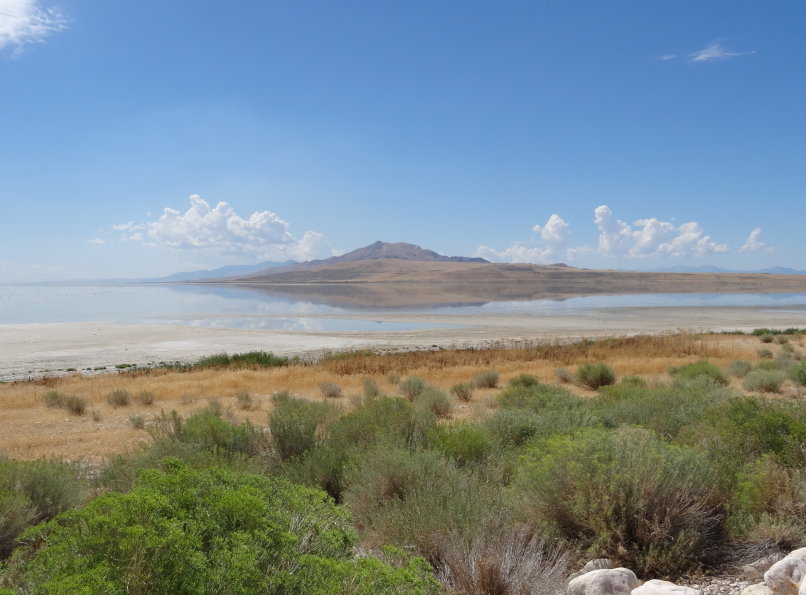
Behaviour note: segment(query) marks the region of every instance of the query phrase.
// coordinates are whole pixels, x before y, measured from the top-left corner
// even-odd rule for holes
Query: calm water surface
[[[450,326],[439,324],[380,321],[372,317],[397,313],[431,315],[435,314],[456,315],[570,315],[611,308],[669,307],[719,307],[744,306],[801,311],[806,308],[806,294],[771,294],[705,295],[695,294],[596,296],[554,300],[503,302],[456,306],[380,309],[359,309],[263,295],[237,288],[172,285],[139,285],[0,285],[0,325],[41,323],[100,322],[132,324],[173,324],[217,328],[328,331],[400,331]]]

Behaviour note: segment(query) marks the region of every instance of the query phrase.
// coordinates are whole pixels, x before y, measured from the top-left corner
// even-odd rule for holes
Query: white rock
[[[742,590],[740,595],[774,595],[772,590],[763,583],[751,585]]]
[[[638,584],[637,578],[631,570],[624,568],[604,569],[593,570],[571,580],[568,586],[568,595],[629,595]]]
[[[776,595],[797,595],[799,583],[806,575],[806,548],[801,548],[792,552],[779,561],[772,565],[764,575],[764,584]]]
[[[688,587],[682,586],[678,586],[673,583],[662,580],[654,579],[646,582],[632,591],[632,595],[701,595],[701,591]]]

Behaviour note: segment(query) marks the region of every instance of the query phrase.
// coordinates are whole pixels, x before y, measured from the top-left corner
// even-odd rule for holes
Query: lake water
[[[506,301],[459,305],[382,308],[353,308],[304,298],[292,299],[261,294],[241,288],[215,286],[148,284],[126,285],[0,285],[0,325],[41,323],[100,322],[132,324],[172,324],[216,328],[317,331],[399,331],[444,327],[449,325],[420,322],[395,322],[374,319],[391,313],[411,314],[482,315],[574,315],[615,308],[672,307],[759,307],[781,311],[803,311],[806,307],[806,294],[762,294],[706,295],[694,294],[593,296],[556,300]]]

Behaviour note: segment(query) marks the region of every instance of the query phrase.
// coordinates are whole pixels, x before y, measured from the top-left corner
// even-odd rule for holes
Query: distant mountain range
[[[175,282],[190,281],[209,278],[219,278],[248,275],[256,272],[268,270],[279,267],[284,267],[296,264],[296,261],[290,260],[282,263],[270,261],[265,261],[260,263],[249,265],[229,265],[209,270],[201,270],[185,272],[179,272],[165,277],[142,279],[137,281],[150,282]]]
[[[806,270],[799,270],[787,267],[776,267],[754,270],[737,270],[727,269],[710,265],[689,266],[677,265],[679,266],[650,269],[645,272],[666,272],[689,273],[729,273],[769,274],[790,275],[806,275]]]

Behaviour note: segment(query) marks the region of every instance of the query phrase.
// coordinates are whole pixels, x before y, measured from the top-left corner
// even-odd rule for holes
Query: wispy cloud
[[[733,51],[726,48],[718,41],[713,41],[703,49],[689,54],[690,62],[694,63],[726,60],[745,55],[755,54],[756,50]]]
[[[88,243],[95,245],[104,245],[107,243],[105,239],[99,238],[95,238],[87,240]]]
[[[263,258],[276,258],[306,260],[322,254],[324,236],[314,231],[306,231],[301,239],[296,238],[289,232],[290,224],[271,211],[254,212],[246,218],[239,216],[228,202],[219,202],[213,207],[199,195],[190,195],[190,207],[184,212],[171,208],[165,208],[161,216],[155,221],[144,223],[129,222],[112,226],[112,230],[123,234],[127,239],[155,247],[164,247],[183,250],[199,250],[220,254],[236,254],[253,255]]]
[[[19,55],[24,45],[30,43],[41,42],[52,33],[66,29],[67,21],[61,12],[56,8],[42,8],[40,0],[0,0],[0,49],[12,46],[14,55]]]
[[[755,227],[750,233],[746,241],[738,250],[743,253],[756,252],[763,252],[768,253],[774,250],[759,238],[763,230],[759,227]]]
[[[667,61],[675,59],[677,56],[677,54],[666,54],[658,57],[658,60],[663,61]]]

